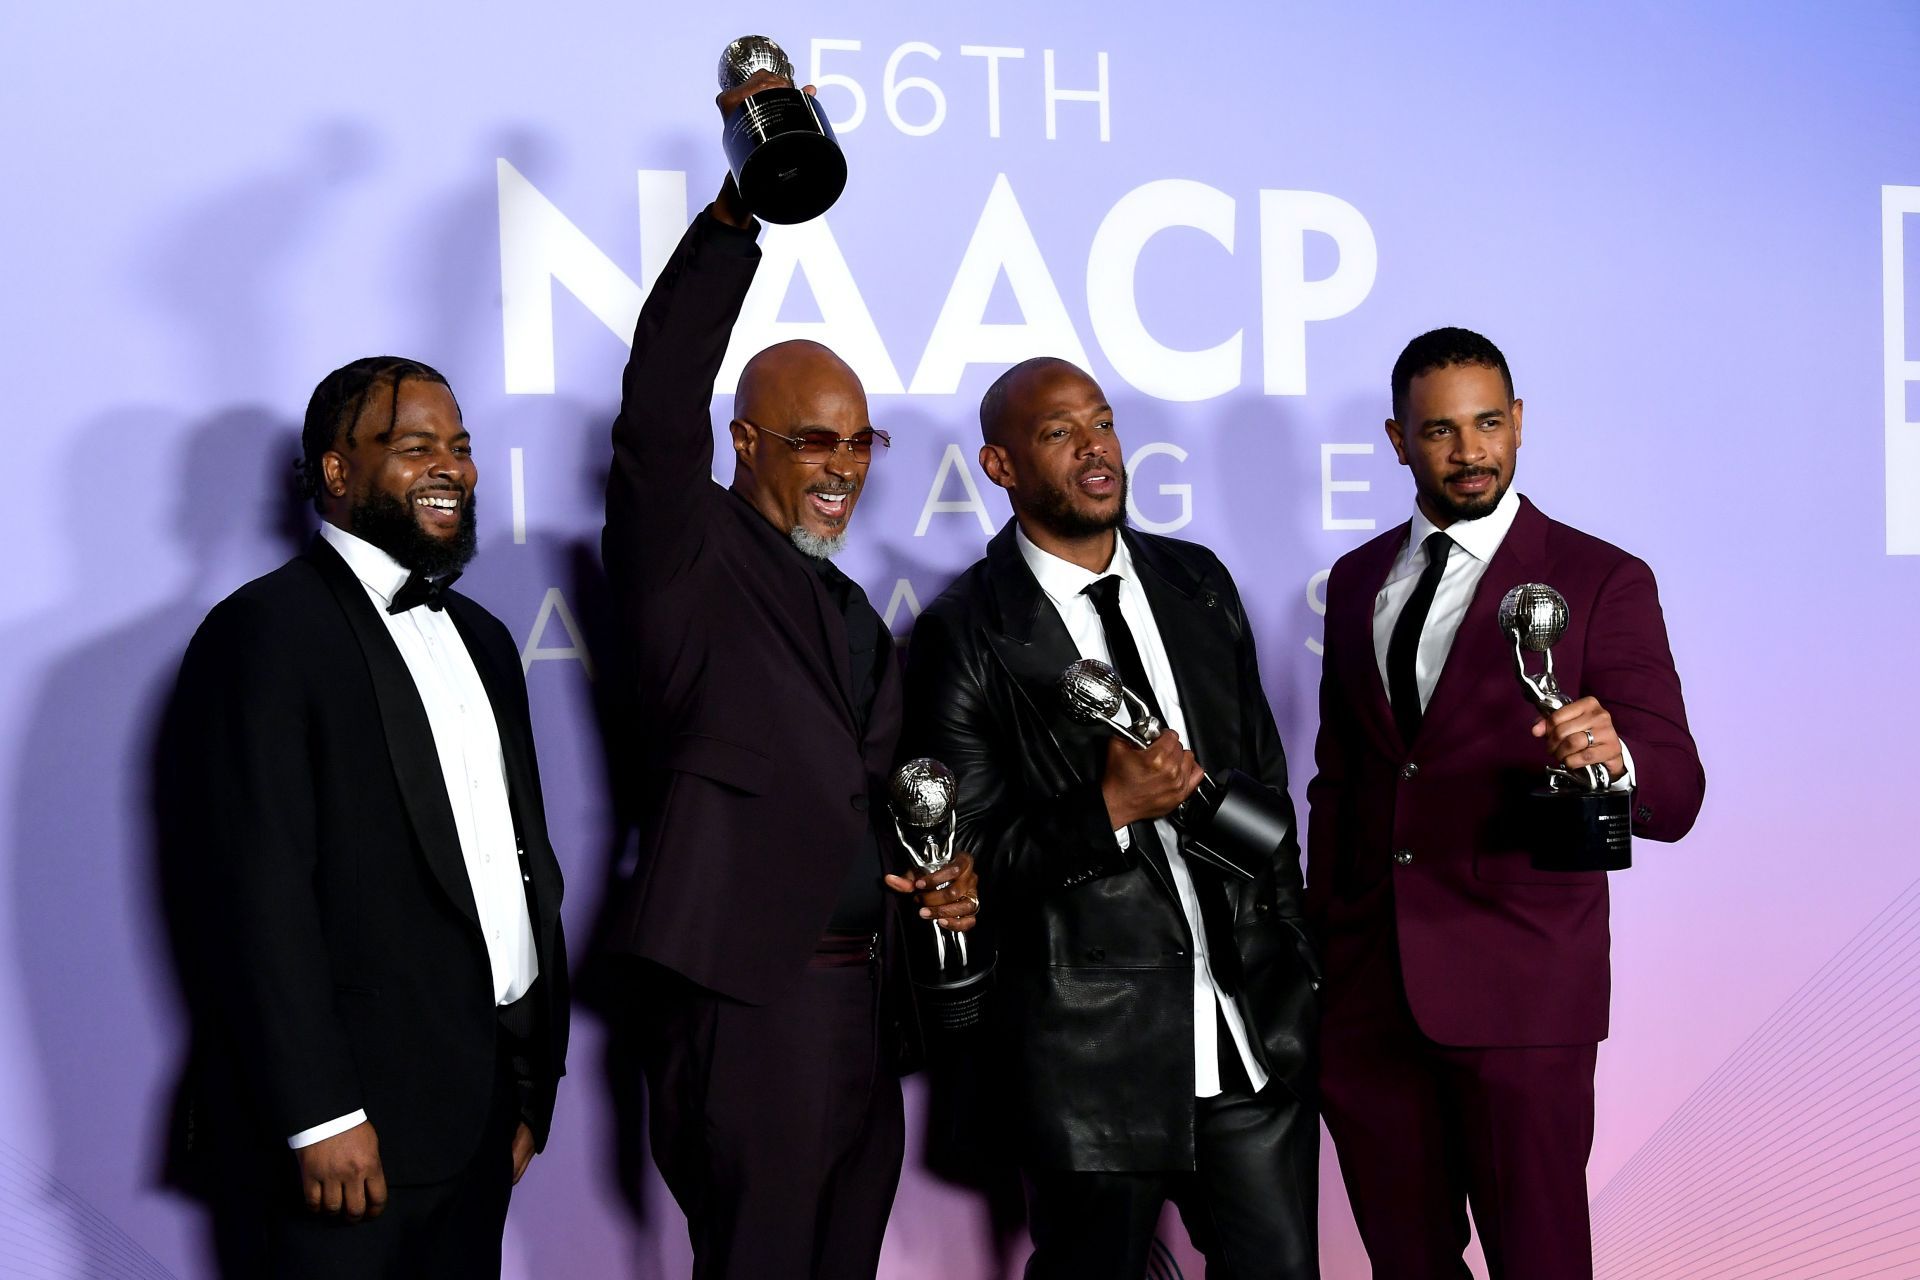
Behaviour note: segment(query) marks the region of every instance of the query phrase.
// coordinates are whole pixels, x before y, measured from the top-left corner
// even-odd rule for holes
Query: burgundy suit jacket
[[[1526,795],[1543,781],[1546,753],[1529,729],[1537,717],[1514,674],[1511,643],[1497,626],[1498,603],[1510,587],[1533,580],[1556,588],[1570,605],[1570,626],[1553,651],[1560,685],[1570,697],[1593,695],[1610,713],[1636,767],[1633,832],[1639,838],[1673,842],[1689,831],[1703,800],[1704,776],[1689,728],[1652,573],[1642,560],[1546,516],[1522,498],[1519,514],[1477,587],[1413,743],[1402,742],[1379,671],[1371,629],[1375,599],[1409,530],[1402,524],[1339,559],[1328,582],[1317,775],[1310,785],[1308,910],[1337,952],[1341,935],[1395,929],[1407,999],[1418,1026],[1432,1041],[1457,1047],[1591,1044],[1607,1036],[1610,989],[1608,890],[1605,872],[1541,872],[1531,867]],[[1338,973],[1329,956],[1329,1000],[1339,1000]]]
[[[714,482],[713,388],[735,321],[761,256],[751,235],[720,224],[703,211],[664,268],[639,316],[614,431],[602,555],[621,615],[621,638],[649,741],[636,787],[640,855],[608,924],[607,948],[652,960],[715,992],[756,1005],[772,1000],[802,974],[833,909],[851,855],[883,790],[901,724],[901,680],[891,638],[881,631],[876,695],[863,732],[855,716],[845,620],[816,573],[790,540],[738,495]]]

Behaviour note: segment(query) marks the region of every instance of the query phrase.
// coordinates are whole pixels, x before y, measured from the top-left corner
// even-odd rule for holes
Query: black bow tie
[[[461,575],[457,570],[434,578],[428,578],[413,572],[393,597],[387,608],[389,614],[399,614],[418,606],[425,605],[436,612],[445,609],[445,593]]]

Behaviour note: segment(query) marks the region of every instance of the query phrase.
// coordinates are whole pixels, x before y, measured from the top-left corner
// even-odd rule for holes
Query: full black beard
[[[402,501],[383,492],[371,492],[351,506],[352,533],[384,551],[403,567],[423,577],[435,578],[464,568],[478,549],[475,498],[467,495],[459,526],[453,538],[442,540],[421,529],[409,501]]]
[[[1471,504],[1458,502],[1450,498],[1442,485],[1422,494],[1434,510],[1443,515],[1451,522],[1471,521],[1490,515],[1498,506],[1510,486],[1510,477],[1498,484],[1491,496]]]
[[[1119,479],[1119,500],[1111,514],[1099,515],[1085,513],[1074,505],[1071,489],[1051,488],[1041,492],[1026,513],[1043,528],[1059,537],[1071,539],[1102,533],[1125,525],[1127,509],[1128,477],[1123,469],[1116,473]]]

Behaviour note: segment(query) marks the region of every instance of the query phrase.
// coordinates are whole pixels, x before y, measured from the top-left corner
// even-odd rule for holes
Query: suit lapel
[[[557,911],[559,888],[552,877],[558,865],[534,844],[546,838],[543,802],[537,778],[530,722],[520,714],[522,678],[517,671],[508,671],[502,664],[518,660],[512,654],[501,654],[482,642],[477,624],[478,605],[464,596],[450,594],[448,608],[487,693],[501,747],[516,835],[525,854],[523,872],[532,877],[534,917],[543,932]]]
[[[1128,530],[1123,530],[1173,674],[1187,730],[1186,745],[1205,767],[1211,762],[1217,767],[1238,757],[1229,747],[1239,739],[1238,667],[1233,638],[1216,597],[1154,543]]]
[[[1546,519],[1523,497],[1513,523],[1482,575],[1449,652],[1422,721],[1423,735],[1427,725],[1445,724],[1458,705],[1469,700],[1474,686],[1491,672],[1507,672],[1512,665],[1507,643],[1498,628],[1498,604],[1509,588],[1544,566]]]
[[[1359,708],[1362,722],[1384,754],[1397,757],[1406,753],[1374,652],[1373,621],[1376,600],[1406,539],[1410,520],[1395,537],[1380,537],[1356,551],[1356,570],[1360,586],[1337,616],[1330,616],[1326,650],[1365,657],[1360,670],[1348,674],[1358,696],[1348,703]]]
[[[992,589],[999,626],[985,635],[991,650],[1012,679],[1016,690],[1048,735],[1046,744],[1026,743],[1029,752],[1050,748],[1056,765],[1064,776],[1085,784],[1097,780],[1097,773],[1087,767],[1097,751],[1104,751],[1104,730],[1080,724],[1065,714],[1057,692],[1060,675],[1080,655],[1056,610],[1051,607],[1020,553],[1011,519],[988,545],[988,580]]]
[[[479,920],[429,720],[409,670],[366,591],[342,558],[318,535],[305,553],[339,604],[360,645],[367,664],[397,785],[426,861],[454,905],[479,930]]]

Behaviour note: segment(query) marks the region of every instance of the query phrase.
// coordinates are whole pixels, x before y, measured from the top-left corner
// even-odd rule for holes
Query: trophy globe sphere
[[[942,825],[951,809],[956,791],[956,780],[950,769],[938,760],[922,757],[907,762],[895,770],[889,781],[890,804],[900,821],[910,827],[928,829]]]
[[[722,90],[734,88],[744,83],[758,71],[765,70],[790,81],[794,79],[794,65],[782,48],[770,38],[762,35],[745,35],[729,43],[721,53],[718,69],[719,86]]]
[[[1066,709],[1075,719],[1088,724],[1103,722],[1121,714],[1124,704],[1123,685],[1118,675],[1110,665],[1097,659],[1088,658],[1075,661],[1064,670],[1059,680],[1059,692]]]
[[[1515,587],[1506,593],[1499,606],[1498,621],[1503,632],[1516,635],[1522,648],[1535,652],[1546,652],[1562,637],[1569,622],[1569,611],[1565,599],[1552,587],[1537,583],[1527,583]]]

